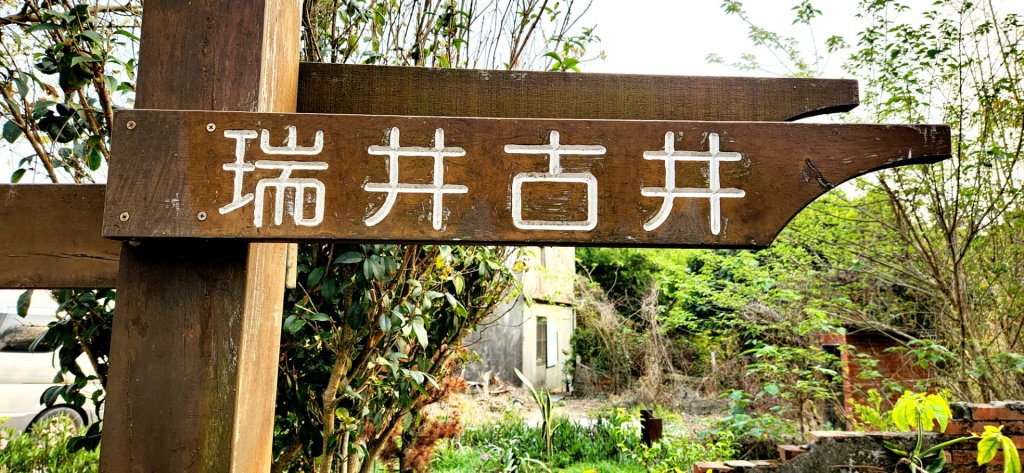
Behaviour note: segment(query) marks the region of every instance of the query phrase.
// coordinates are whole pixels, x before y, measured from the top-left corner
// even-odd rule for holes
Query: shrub
[[[623,472],[635,469],[642,471],[688,471],[696,461],[731,459],[735,456],[735,444],[729,432],[697,442],[679,429],[672,428],[673,416],[666,413],[666,437],[649,447],[640,442],[639,417],[619,407],[598,412],[592,422],[585,424],[563,418],[553,418],[553,456],[546,456],[543,432],[539,426],[529,426],[521,419],[508,419],[466,430],[459,444],[448,443],[435,457],[435,469],[452,471],[503,471],[512,463],[518,464],[528,471],[538,467],[537,462],[542,459],[545,465],[553,469],[576,468],[583,464],[602,465],[607,468],[617,464]]]
[[[41,425],[26,433],[19,435],[12,429],[0,430],[0,473],[40,472],[45,473],[91,473],[98,472],[99,450],[80,450],[73,452],[68,449],[68,440],[78,434],[71,420],[63,417],[56,417],[48,423]]]

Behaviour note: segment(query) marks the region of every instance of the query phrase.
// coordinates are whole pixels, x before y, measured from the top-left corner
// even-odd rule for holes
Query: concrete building
[[[491,322],[469,337],[466,344],[481,357],[479,361],[467,365],[464,375],[469,382],[482,382],[485,373],[490,372],[505,383],[520,384],[513,370],[517,368],[537,387],[544,386],[553,392],[565,392],[568,385],[563,368],[569,360],[570,339],[575,328],[575,314],[572,306],[575,274],[575,248],[524,247],[527,259],[526,270],[522,276],[523,295],[508,306]]]

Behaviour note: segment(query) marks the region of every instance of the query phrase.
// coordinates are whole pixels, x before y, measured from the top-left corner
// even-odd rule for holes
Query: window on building
[[[536,350],[537,364],[547,366],[548,361],[547,318],[538,316],[536,319]]]

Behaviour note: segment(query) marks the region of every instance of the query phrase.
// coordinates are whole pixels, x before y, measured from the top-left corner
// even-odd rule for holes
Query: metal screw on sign
[[[136,124],[137,125],[135,121],[129,121],[126,123],[126,127],[128,130],[132,130],[136,128]]]
[[[125,222],[129,220],[130,216],[128,212],[122,212],[119,216],[120,221]]]
[[[208,132],[212,132],[216,130],[216,125],[213,123],[209,123],[206,125],[206,129]]]
[[[197,219],[200,221],[205,221],[207,218],[207,213],[205,212],[199,212],[197,215]]]

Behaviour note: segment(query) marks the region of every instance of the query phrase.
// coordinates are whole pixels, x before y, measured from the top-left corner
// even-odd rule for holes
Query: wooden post
[[[111,350],[111,363],[101,457],[101,472],[254,472],[269,471],[286,259],[286,244],[251,244],[237,241],[153,240],[123,244],[117,281],[118,295]],[[289,112],[295,111],[299,49],[299,0],[149,0],[145,3],[136,106],[152,108]],[[159,175],[141,176],[157,188],[168,185]]]
[[[649,447],[662,439],[663,433],[663,419],[655,418],[652,410],[641,410],[641,439],[643,443]]]

